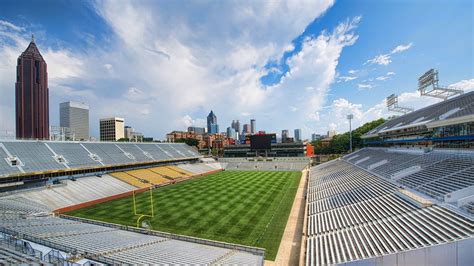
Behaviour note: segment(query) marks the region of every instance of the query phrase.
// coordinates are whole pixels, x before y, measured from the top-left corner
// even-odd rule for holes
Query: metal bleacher
[[[55,160],[53,152],[45,145],[41,142],[2,142],[5,147],[10,153],[10,154],[19,158],[22,163],[21,167],[24,171],[28,172],[32,172],[39,171],[46,169],[50,170],[65,169],[66,167]]]
[[[408,149],[402,150],[379,148],[365,148],[342,158],[346,161],[368,171],[407,187],[418,191],[424,194],[442,201],[445,196],[452,192],[474,185],[474,152],[469,151],[429,150],[425,152],[422,150],[415,151]],[[404,174],[407,169],[413,171]],[[385,162],[379,166],[379,162]]]
[[[95,161],[89,156],[89,152],[82,147],[79,143],[57,142],[52,142],[47,144],[57,153],[64,156],[67,161],[67,165],[72,168],[99,166],[101,165],[99,162]]]
[[[0,176],[4,177],[9,175],[23,172],[26,173],[73,169],[76,170],[102,166],[110,166],[127,164],[168,160],[187,159],[194,159],[202,157],[189,146],[183,143],[129,143],[107,142],[67,142],[45,141],[22,141],[0,140]],[[15,161],[16,165],[11,161]]]
[[[180,264],[184,265],[197,264],[205,265],[220,264],[224,261],[231,261],[240,265],[263,265],[263,253],[253,248],[240,249],[232,248],[232,245],[224,246],[214,245],[208,240],[198,240],[201,242],[185,241],[185,237],[175,238],[170,234],[151,234],[140,231],[136,232],[121,229],[122,227],[97,222],[91,223],[86,223],[78,219],[73,220],[55,217],[35,217],[26,218],[17,216],[6,219],[0,219],[0,230],[13,234],[26,236],[42,244],[46,243],[59,249],[74,251],[76,257],[83,257],[104,263],[116,265],[121,264]],[[0,260],[2,254],[0,250]]]
[[[419,202],[413,198],[407,197],[395,183],[367,171],[368,162],[360,166],[354,163],[366,157],[378,157],[378,160],[388,160],[402,162],[400,157],[385,150],[364,149],[357,153],[348,155],[342,160],[336,160],[311,168],[307,193],[307,230],[306,251],[306,265],[330,265],[357,262],[361,265],[368,265],[375,264],[375,259],[365,264],[363,260],[389,255],[401,252],[441,245],[465,239],[471,239],[474,235],[474,224],[473,220],[451,209],[433,203]],[[467,165],[468,161],[456,162],[457,166]],[[390,155],[385,158],[383,152]],[[446,169],[453,173],[454,169]]]

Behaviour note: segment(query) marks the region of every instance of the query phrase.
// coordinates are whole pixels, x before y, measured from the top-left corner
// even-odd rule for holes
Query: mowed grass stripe
[[[288,218],[301,176],[301,172],[270,172],[224,171],[204,177],[165,187],[152,191],[155,216],[147,219],[151,226],[155,230],[245,245],[261,247],[266,249],[266,259],[274,261]],[[133,203],[132,196],[92,206],[69,213],[69,215],[126,225],[135,226],[139,216],[133,214]],[[150,192],[145,192],[136,196],[138,212],[150,214]]]

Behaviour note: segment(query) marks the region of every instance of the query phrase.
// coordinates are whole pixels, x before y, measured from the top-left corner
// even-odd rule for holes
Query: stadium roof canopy
[[[392,119],[363,135],[362,138],[369,138],[387,135],[391,135],[411,131],[417,131],[425,129],[429,129],[449,125],[470,122],[474,121],[474,92],[470,92],[421,109]]]

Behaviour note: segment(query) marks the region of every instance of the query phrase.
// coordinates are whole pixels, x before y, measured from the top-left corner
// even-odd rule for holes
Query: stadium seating
[[[184,176],[182,174],[173,170],[169,168],[164,166],[159,166],[161,167],[155,167],[149,168],[150,170],[159,174],[162,176],[173,179],[179,178]]]
[[[343,160],[351,163],[372,173],[377,174],[382,177],[393,180],[404,186],[414,189],[439,200],[443,200],[444,196],[454,191],[474,185],[474,153],[462,151],[438,150],[434,150],[426,152],[422,150],[373,148],[365,148],[361,150],[344,157]],[[411,172],[410,173],[410,169],[415,169]],[[380,162],[385,163],[378,165]]]
[[[154,185],[158,185],[169,181],[169,179],[165,178],[161,175],[157,174],[157,173],[152,171],[149,169],[140,169],[138,170],[134,170],[126,171],[127,174],[132,176],[138,179],[143,179]]]
[[[19,168],[15,166],[11,166],[7,161],[8,160],[2,160],[1,158],[8,158],[8,156],[2,148],[0,145],[0,177],[1,176],[6,176],[10,174],[19,173],[21,173],[20,172]]]
[[[183,143],[125,143],[103,142],[65,142],[43,141],[12,141],[2,140],[0,143],[0,176],[7,176],[12,174],[24,172],[24,173],[74,169],[84,169],[106,165],[110,166],[143,162],[183,159],[184,158],[197,158],[201,157],[194,149]],[[12,166],[8,163],[10,158],[16,158],[19,166]]]
[[[54,159],[54,155],[43,142],[3,142],[3,144],[9,151],[11,155],[19,158],[23,165],[21,166],[24,171],[29,172],[33,172],[47,170],[66,169],[65,165],[61,164]]]
[[[206,163],[196,163],[194,164],[180,164],[176,166],[180,168],[180,169],[191,173],[195,175],[201,174],[209,172],[216,170],[216,169],[210,166]]]
[[[470,239],[474,234],[474,221],[448,209],[432,203],[428,204],[422,203],[404,195],[394,183],[371,173],[363,169],[370,165],[362,158],[379,156],[377,160],[404,161],[397,155],[384,157],[384,150],[365,149],[359,152],[347,156],[342,160],[336,160],[311,168],[307,191],[308,214],[307,219],[307,230],[306,265],[330,265],[383,256],[399,252],[438,245],[462,239]],[[449,161],[457,167],[462,167],[467,165],[470,159],[463,157]],[[410,160],[418,160],[425,155],[418,155]],[[440,157],[433,156],[429,159],[435,159]]]
[[[89,152],[82,147],[79,143],[61,142],[52,142],[47,144],[50,147],[58,154],[63,155],[66,160],[69,167],[74,168],[89,167],[98,166],[102,165],[99,162],[95,161],[89,156]]]
[[[146,182],[126,173],[127,172],[112,172],[114,173],[110,173],[110,175],[133,186],[139,188],[143,188],[150,187],[153,185],[147,182]]]
[[[436,121],[459,117],[474,114],[474,92],[469,92],[442,102],[437,103],[421,109],[390,120],[378,127],[368,132],[367,135],[374,135],[384,131],[391,130],[405,126],[417,124],[425,124]]]
[[[36,257],[26,254],[23,253],[19,251],[15,250],[15,247],[10,247],[4,244],[0,241],[0,265],[45,265],[48,263],[46,262],[41,260],[41,258]]]
[[[26,191],[20,191],[8,197],[29,199],[30,200],[46,206],[51,210],[57,209],[89,201],[115,195],[135,189],[133,186],[107,175],[100,177],[95,176],[79,178],[75,181],[69,180],[62,181],[62,184],[49,187],[44,187],[33,189]]]
[[[61,247],[71,250],[75,250],[79,258],[83,256],[99,261],[115,264],[180,264],[184,265],[197,264],[207,265],[214,264],[233,263],[241,265],[262,265],[263,261],[262,255],[234,249],[230,246],[226,248],[213,245],[211,241],[198,243],[188,242],[184,237],[174,238],[169,233],[166,237],[139,233],[118,229],[118,227],[86,223],[80,221],[54,217],[25,218],[17,216],[6,219],[0,219],[0,230],[6,229],[12,232],[49,243],[56,248]],[[34,260],[29,256],[10,251],[5,252],[0,244],[0,264],[4,260],[12,263],[19,262],[35,262],[40,260]]]

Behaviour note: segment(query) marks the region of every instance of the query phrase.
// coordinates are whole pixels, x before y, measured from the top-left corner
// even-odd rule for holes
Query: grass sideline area
[[[274,260],[289,216],[301,176],[301,172],[224,171],[200,178],[153,190],[154,212],[154,218],[145,218],[154,230],[232,243],[266,248],[266,260]],[[133,208],[133,197],[128,197],[92,206],[67,213],[69,215],[119,224],[135,226],[139,215],[134,215]],[[136,195],[137,212],[151,214],[150,191]]]

